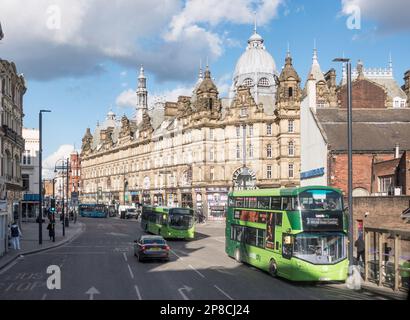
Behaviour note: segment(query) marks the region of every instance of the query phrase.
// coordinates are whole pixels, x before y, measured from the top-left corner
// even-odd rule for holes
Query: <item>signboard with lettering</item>
[[[322,176],[325,174],[325,169],[323,166],[322,168],[314,169],[309,171],[303,172],[301,174],[301,179],[307,179],[315,177]]]
[[[337,212],[318,212],[308,211],[306,212],[302,212],[302,222],[304,231],[343,231],[343,214],[341,211]]]

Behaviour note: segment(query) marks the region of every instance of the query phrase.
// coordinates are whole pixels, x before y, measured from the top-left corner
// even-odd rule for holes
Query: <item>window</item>
[[[247,112],[246,108],[242,108],[241,111],[240,117],[241,116],[242,117],[246,117],[247,116]]]
[[[239,144],[237,144],[236,149],[236,158],[239,159],[240,159],[240,148]]]
[[[292,97],[293,97],[293,87],[289,87],[288,90],[288,94],[289,98]]]
[[[209,154],[210,161],[214,161],[214,151],[212,147]]]
[[[271,209],[274,210],[281,210],[281,198],[279,197],[271,197]]]
[[[249,125],[249,136],[252,137],[253,137],[253,125]]]
[[[250,78],[246,78],[243,83],[243,85],[247,87],[251,87],[254,86],[254,83],[252,79]]]
[[[327,103],[323,100],[318,100],[317,103],[317,107],[320,108],[324,108],[326,104]]]
[[[29,191],[29,175],[27,174],[23,174],[22,177],[23,186],[23,190],[27,191],[28,189]]]
[[[250,144],[249,147],[249,158],[253,158],[253,152],[254,148],[253,150],[253,144]]]
[[[213,140],[214,138],[214,129],[211,128],[210,131],[210,139]]]
[[[382,176],[384,177],[379,177],[379,192],[384,193],[388,193],[390,188],[394,186],[394,177],[392,176]]]
[[[261,78],[259,81],[258,86],[263,87],[269,87],[270,85],[269,80],[266,78]]]
[[[289,164],[288,167],[288,174],[289,178],[294,178],[294,166],[293,164]]]
[[[263,248],[264,246],[265,235],[265,231],[263,230],[249,227],[245,227],[245,240],[246,244],[253,246],[259,247]]]
[[[292,141],[291,140],[288,144],[288,155],[290,156],[294,156],[294,142]]]
[[[267,176],[266,174],[267,179],[272,179],[272,167],[273,166],[269,165],[267,167]]]
[[[270,209],[270,197],[258,197],[257,202],[258,200],[258,208],[265,209]]]
[[[267,156],[268,158],[272,158],[272,146],[273,145],[269,144],[267,146]]]
[[[214,168],[210,168],[210,180],[213,181],[214,179]]]
[[[267,124],[267,135],[272,135],[272,124]]]
[[[257,208],[257,198],[255,197],[249,197],[251,198],[247,198],[249,199],[249,203],[248,207],[251,208]]]
[[[294,131],[294,120],[289,120],[288,123],[288,131],[289,133],[293,133]]]
[[[236,225],[232,225],[231,228],[231,240],[238,241],[238,242],[242,242],[244,238],[244,227]]]
[[[236,135],[239,139],[240,135],[240,126],[236,126]]]

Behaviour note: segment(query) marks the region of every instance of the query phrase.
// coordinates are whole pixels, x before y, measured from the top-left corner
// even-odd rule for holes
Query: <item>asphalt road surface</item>
[[[387,299],[385,295],[353,291],[346,288],[344,284],[297,284],[279,279],[274,279],[266,273],[248,265],[240,264],[226,255],[224,251],[224,225],[215,223],[198,226],[196,239],[191,241],[168,241],[172,250],[170,262],[149,262],[139,263],[133,253],[133,241],[143,234],[139,222],[132,220],[121,220],[114,218],[107,219],[81,219],[86,225],[85,232],[64,246],[24,257],[0,271],[0,300],[159,300],[260,300],[283,299],[289,300],[356,299]],[[61,273],[61,289],[51,290],[47,288],[47,279],[52,275],[47,273],[47,268],[52,265],[59,266]]]

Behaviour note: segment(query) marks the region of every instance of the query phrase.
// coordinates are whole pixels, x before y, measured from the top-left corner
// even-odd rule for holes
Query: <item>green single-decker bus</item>
[[[194,210],[189,208],[173,208],[154,206],[144,206],[142,210],[141,222],[141,226],[144,231],[162,236],[167,239],[194,239],[195,231]]]
[[[341,191],[334,188],[322,186],[305,187],[233,191],[229,195],[226,222],[226,254],[240,262],[244,262],[268,272],[273,276],[277,276],[296,281],[345,281],[348,273],[347,240],[348,221],[343,206],[343,197]]]

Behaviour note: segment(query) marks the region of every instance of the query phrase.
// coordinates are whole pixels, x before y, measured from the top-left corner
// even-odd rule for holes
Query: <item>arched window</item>
[[[263,87],[269,87],[270,85],[270,83],[268,79],[264,77],[265,78],[261,78],[258,83],[258,86]]]
[[[250,78],[246,78],[243,83],[244,86],[250,87],[254,86],[254,83],[252,79]]]

